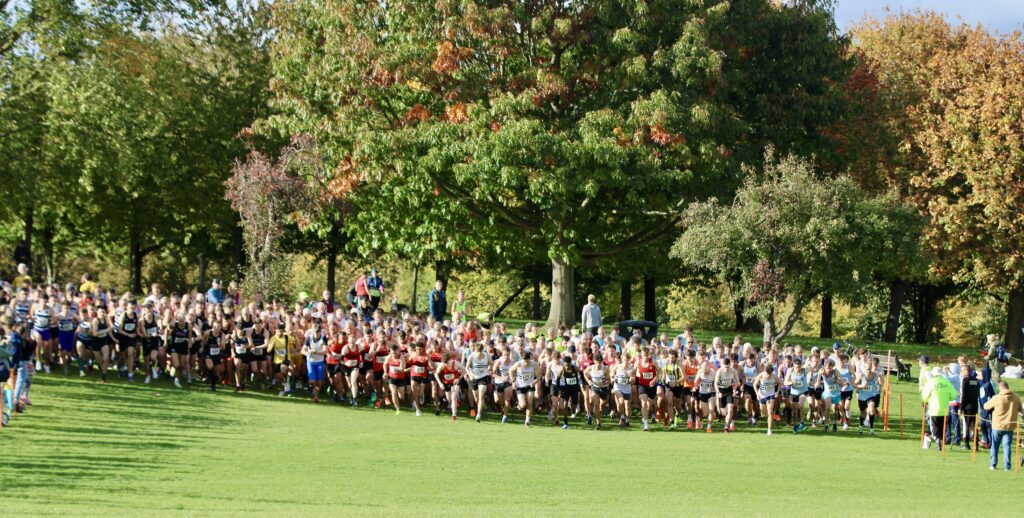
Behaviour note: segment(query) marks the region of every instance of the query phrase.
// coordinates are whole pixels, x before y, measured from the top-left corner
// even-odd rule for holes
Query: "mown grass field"
[[[799,515],[953,515],[968,509],[974,515],[1005,515],[1024,492],[1024,477],[988,470],[984,451],[972,465],[969,452],[950,448],[945,459],[918,446],[921,407],[913,383],[894,383],[892,430],[873,437],[810,431],[796,436],[781,426],[773,437],[739,423],[735,434],[671,431],[655,426],[652,432],[584,429],[579,421],[569,430],[556,429],[543,416],[528,430],[515,415],[515,424],[502,425],[492,418],[479,425],[467,417],[454,423],[448,417],[342,407],[256,393],[208,392],[200,383],[179,391],[165,382],[149,386],[54,375],[37,375],[32,394],[34,406],[1,432],[0,510],[4,516],[84,515],[185,516],[516,515]],[[898,394],[904,394],[904,440],[899,440]]]

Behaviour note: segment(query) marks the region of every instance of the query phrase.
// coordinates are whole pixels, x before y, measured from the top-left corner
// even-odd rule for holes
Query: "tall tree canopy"
[[[952,26],[936,13],[918,12],[898,14],[882,21],[868,20],[853,31],[870,70],[878,77],[890,116],[882,121],[899,137],[901,158],[891,180],[905,190],[929,220],[924,238],[936,254],[933,271],[962,283],[983,289],[1007,302],[1006,341],[1018,354],[1024,351],[1024,221],[1020,210],[1024,197],[1024,47],[1020,34],[996,35],[982,27]]]
[[[276,115],[258,127],[312,135],[335,166],[336,194],[356,198],[361,213],[354,233],[364,245],[382,236],[390,246],[409,246],[409,256],[427,247],[435,260],[458,251],[480,249],[499,254],[517,247],[539,251],[550,260],[553,274],[550,324],[574,323],[574,268],[586,260],[622,254],[672,234],[684,204],[737,184],[736,153],[763,145],[766,125],[758,114],[767,101],[781,114],[800,100],[809,113],[821,107],[839,49],[826,3],[800,2],[791,7],[764,1],[732,12],[728,2],[705,2],[592,0],[579,2],[442,0],[369,3],[352,0],[297,0],[277,5],[273,84]],[[780,48],[797,48],[802,52],[782,53],[784,63],[832,48],[831,61],[806,59],[801,79],[770,76],[771,89],[755,100],[749,86]],[[761,19],[780,20],[784,15],[791,21],[774,25],[794,35],[809,25],[820,37],[792,39],[802,45],[781,43],[765,31],[736,33]],[[798,140],[821,121],[792,116],[782,140]],[[795,23],[825,13],[815,24]],[[748,114],[757,124],[743,122]]]

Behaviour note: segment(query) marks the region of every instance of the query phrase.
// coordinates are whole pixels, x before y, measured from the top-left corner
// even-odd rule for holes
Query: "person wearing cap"
[[[1018,421],[1021,410],[1021,398],[1010,390],[1006,381],[1000,381],[998,385],[1000,393],[984,404],[984,409],[992,413],[992,437],[990,456],[990,470],[995,470],[999,455],[999,449],[1003,448],[1004,471],[1011,471],[1011,438],[1013,438],[1018,426]]]
[[[369,296],[369,304],[373,311],[377,310],[384,291],[384,284],[382,279],[378,274],[376,267],[370,269],[370,273],[365,282],[367,291]]]
[[[224,302],[225,297],[223,292],[221,289],[221,283],[220,279],[214,278],[209,289],[206,293],[206,302],[213,304],[220,304]]]
[[[927,403],[927,413],[931,421],[931,432],[926,436],[922,447],[927,450],[933,441],[937,442],[940,452],[944,447],[944,441],[942,437],[944,422],[949,411],[949,403],[958,396],[956,390],[950,382],[943,374],[941,367],[934,367],[931,372],[931,377],[921,394],[923,402]]]

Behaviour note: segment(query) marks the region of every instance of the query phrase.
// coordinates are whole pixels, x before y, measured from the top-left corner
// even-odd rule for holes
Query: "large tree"
[[[929,220],[924,237],[936,257],[931,273],[966,286],[980,288],[1007,303],[1006,343],[1019,354],[1024,352],[1024,286],[1023,219],[1018,208],[1024,200],[1024,161],[1024,132],[1020,115],[1024,106],[1024,45],[1018,35],[996,35],[984,28],[949,24],[942,16],[932,12],[900,13],[882,20],[867,20],[853,31],[868,69],[878,78],[880,100],[887,116],[881,120],[881,127],[895,135],[899,153],[887,181],[903,190]]]
[[[855,297],[859,288],[873,273],[881,257],[899,253],[902,244],[893,238],[901,235],[914,215],[891,197],[872,197],[845,175],[823,175],[815,170],[809,161],[790,156],[777,161],[768,153],[762,172],[752,172],[731,203],[723,204],[715,200],[692,204],[687,212],[686,229],[673,247],[672,254],[691,267],[705,269],[726,283],[741,279],[735,294],[749,303],[746,312],[763,320],[765,344],[780,340],[788,334],[808,303],[824,292]],[[788,315],[779,314],[788,307]]]

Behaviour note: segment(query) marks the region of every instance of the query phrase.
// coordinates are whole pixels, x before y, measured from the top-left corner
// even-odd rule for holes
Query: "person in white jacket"
[[[597,334],[598,329],[601,325],[601,310],[595,302],[596,297],[591,293],[588,297],[588,303],[582,308],[581,322],[583,329],[589,332],[593,336]]]

